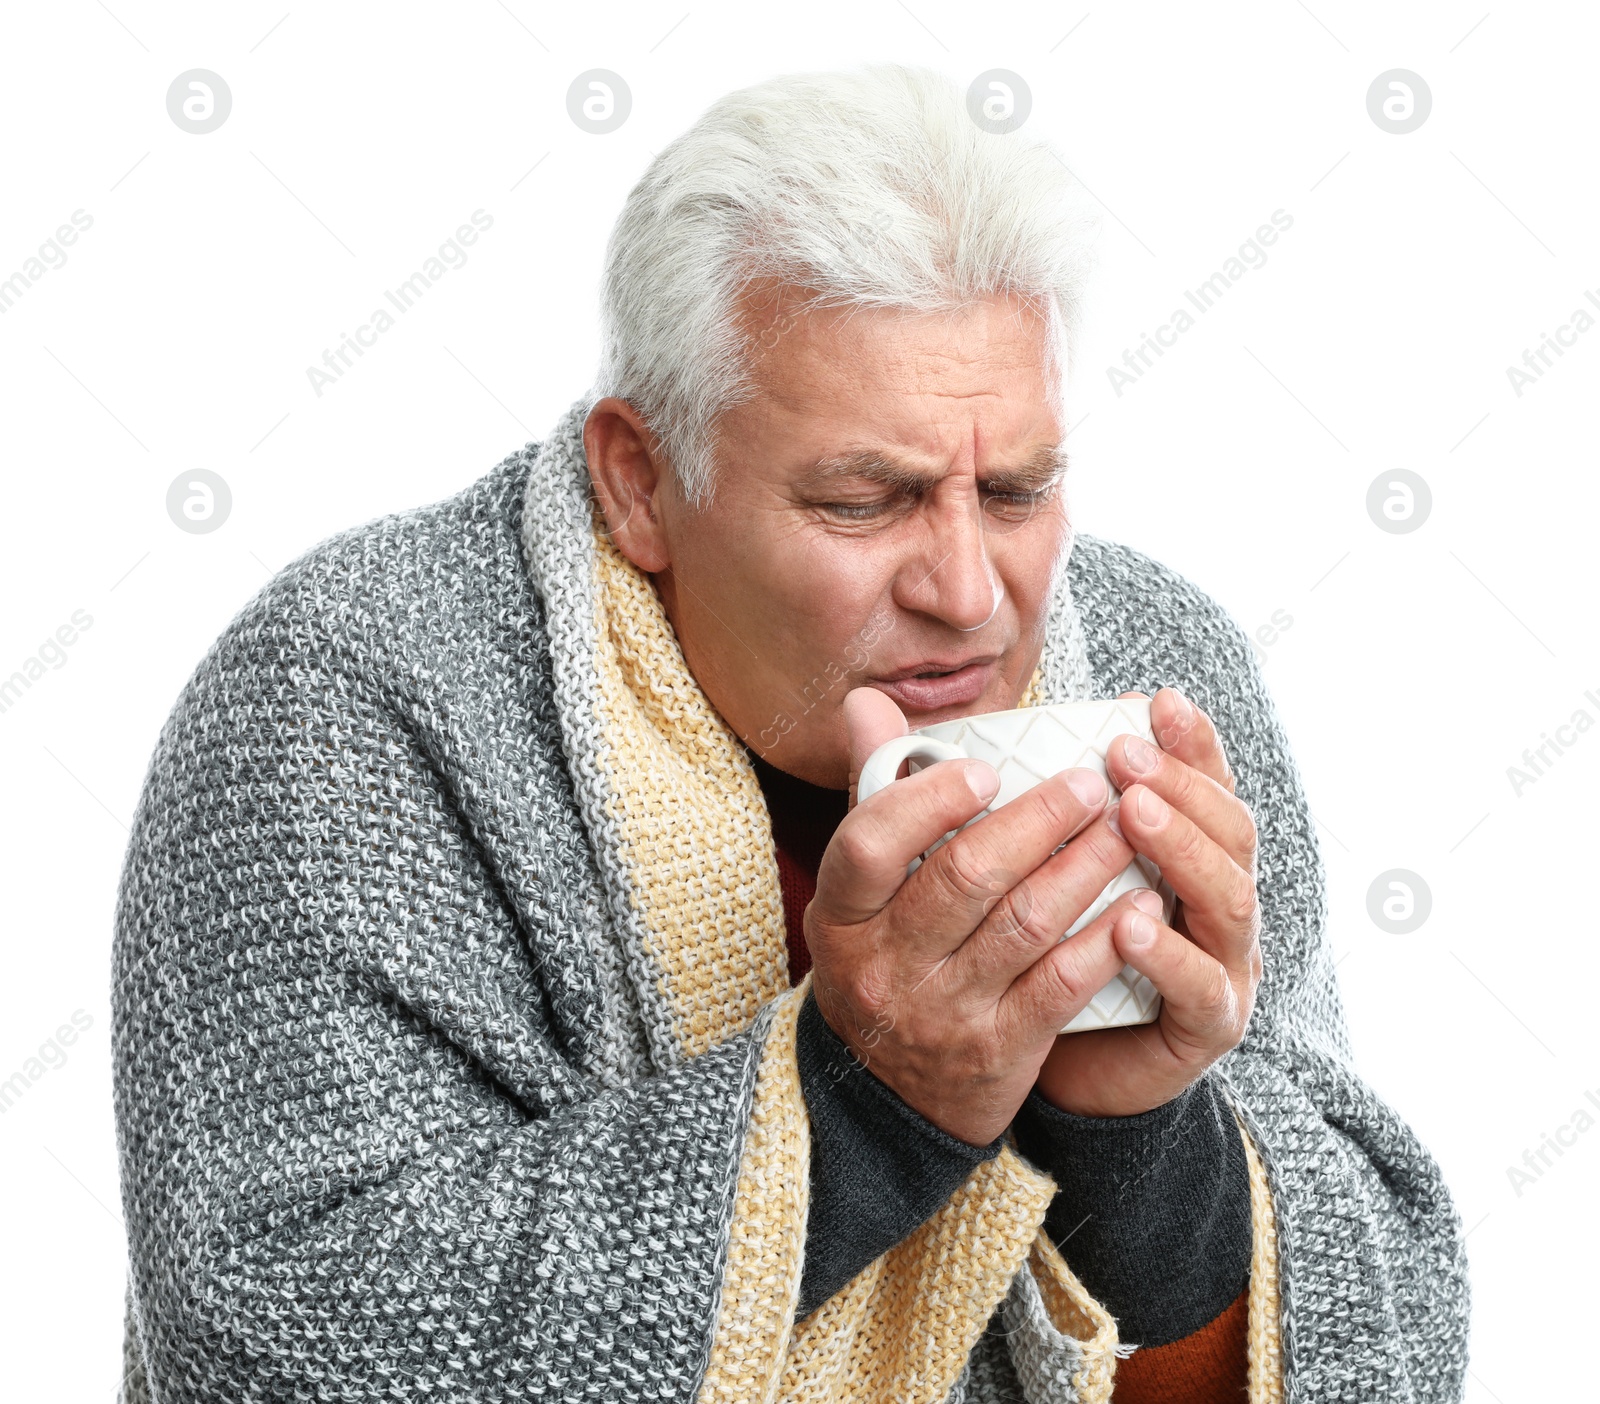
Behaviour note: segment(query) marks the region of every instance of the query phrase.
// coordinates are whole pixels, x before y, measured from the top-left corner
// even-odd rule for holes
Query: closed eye
[[[892,504],[884,502],[866,503],[852,503],[837,502],[817,504],[824,509],[838,516],[853,520],[865,520],[880,514]]]
[[[1047,500],[1056,491],[1057,483],[1053,482],[1040,487],[1031,489],[985,489],[983,493],[985,511],[1013,511],[1018,508],[1032,508]],[[847,520],[868,520],[882,515],[907,497],[918,498],[923,494],[907,492],[886,499],[864,502],[831,502],[815,504],[820,508]]]

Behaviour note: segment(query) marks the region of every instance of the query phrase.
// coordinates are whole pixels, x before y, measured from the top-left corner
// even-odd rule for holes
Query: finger
[[[831,924],[854,926],[879,912],[906,882],[908,865],[949,832],[960,828],[982,810],[998,791],[999,778],[992,766],[980,760],[950,760],[938,762],[869,796],[845,815],[823,855],[812,910],[815,919]],[[974,924],[982,914],[974,911]]]
[[[1124,790],[1135,784],[1144,784],[1180,810],[1222,847],[1242,870],[1252,872],[1257,842],[1256,826],[1249,810],[1233,793],[1201,770],[1129,733],[1114,738],[1107,751],[1107,766],[1113,782]]]
[[[1125,790],[1118,814],[1119,825],[1134,848],[1154,861],[1184,906],[1185,920],[1194,941],[1242,978],[1259,925],[1254,879],[1240,868],[1224,850],[1184,814],[1142,783]]]
[[[1114,942],[1112,929],[1119,918],[1153,899],[1159,911],[1159,899],[1146,888],[1120,896],[1106,911],[1073,937],[1053,943],[1036,961],[1019,973],[996,1003],[996,1025],[1001,1041],[1014,1039],[1022,1046],[1057,1035],[1121,969],[1125,961]]]
[[[1093,881],[1094,873],[1110,864],[1109,871],[1083,900],[1080,911],[1133,857],[1132,849],[1100,820],[1111,793],[1103,777],[1089,769],[1070,769],[1047,778],[962,831],[926,859],[906,887],[907,919],[928,961],[942,961],[980,933],[981,953],[1006,970],[992,990],[997,995],[1017,972],[1037,956],[1039,947],[1059,938],[1070,924],[1059,915],[1068,905],[1058,890],[1074,881],[1067,865],[1086,865],[1091,871],[1076,878],[1078,887]],[[1096,826],[1100,834],[1078,858],[1065,858]],[[952,920],[952,912],[961,912],[961,922]]]
[[[951,956],[941,977],[966,1002],[977,1008],[995,1003],[1017,977],[1066,934],[1134,857],[1132,847],[1101,818],[1032,870],[1014,879],[1003,877],[1000,893],[987,917]]]
[[[1119,910],[1113,924],[1113,943],[1125,962],[1150,980],[1162,996],[1161,1031],[1171,1051],[1183,1062],[1208,1064],[1239,1041],[1248,1018],[1251,1003],[1248,990],[1242,995],[1226,968],[1157,917],[1137,908]]]
[[[1215,725],[1207,714],[1177,689],[1169,687],[1157,691],[1151,705],[1151,727],[1162,749],[1204,773],[1230,792],[1236,788],[1233,773]]]
[[[862,768],[875,750],[886,742],[908,733],[908,723],[893,699],[877,688],[863,686],[851,689],[846,695],[842,708],[847,733],[850,757],[849,800],[848,808],[853,809],[856,803],[856,788]]]

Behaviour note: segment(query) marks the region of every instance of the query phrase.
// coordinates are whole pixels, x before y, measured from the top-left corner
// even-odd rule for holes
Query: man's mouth
[[[993,676],[998,655],[985,655],[965,660],[926,660],[869,681],[895,700],[903,712],[926,713],[973,702],[987,690]]]

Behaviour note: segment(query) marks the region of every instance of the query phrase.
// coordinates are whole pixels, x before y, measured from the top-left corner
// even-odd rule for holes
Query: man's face
[[[1040,658],[1051,577],[1070,539],[1064,497],[1064,429],[1047,404],[1043,319],[1010,299],[994,299],[948,317],[869,311],[793,314],[793,290],[770,289],[745,303],[758,394],[723,415],[713,504],[703,514],[690,511],[666,474],[650,504],[666,564],[652,574],[691,670],[714,706],[745,743],[779,768],[824,787],[846,787],[850,753],[840,704],[854,685],[876,686],[896,702],[911,727],[1016,706]],[[944,679],[906,678],[906,674],[961,669]]]

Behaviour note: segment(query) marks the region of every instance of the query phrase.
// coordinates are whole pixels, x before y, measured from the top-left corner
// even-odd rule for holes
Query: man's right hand
[[[1139,893],[1125,895],[1069,942],[1059,939],[1133,857],[1133,850],[1106,821],[1106,782],[1092,770],[1074,769],[1052,776],[952,838],[906,877],[908,863],[984,809],[999,785],[994,768],[979,760],[941,762],[894,783],[857,806],[853,798],[859,771],[876,746],[908,730],[895,702],[876,688],[859,687],[843,703],[850,738],[852,806],[822,857],[815,895],[804,916],[818,1010],[858,1060],[926,1119],[969,1145],[988,1145],[1011,1123],[1062,1028],[1123,965],[1111,938],[1113,921]]]

